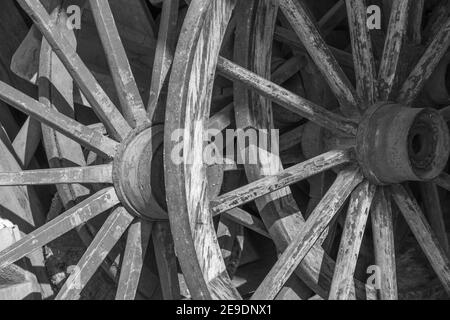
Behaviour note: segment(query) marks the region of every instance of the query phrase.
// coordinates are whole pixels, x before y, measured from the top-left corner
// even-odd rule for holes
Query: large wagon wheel
[[[97,233],[78,264],[57,295],[56,299],[76,299],[89,280],[121,238],[127,232],[126,245],[118,278],[117,299],[132,299],[136,297],[148,244],[150,236],[153,242],[163,298],[176,299],[180,297],[177,267],[167,218],[162,201],[163,194],[154,191],[162,188],[161,175],[151,168],[162,162],[156,156],[162,148],[162,125],[152,126],[150,119],[154,113],[154,107],[146,110],[135,81],[109,5],[108,0],[94,0],[89,2],[107,58],[123,115],[119,111],[75,51],[62,26],[54,22],[40,1],[17,1],[33,21],[45,38],[41,51],[40,82],[40,102],[4,83],[0,83],[0,99],[19,110],[29,115],[44,126],[44,132],[55,130],[58,134],[55,139],[64,140],[75,148],[79,149],[78,143],[86,150],[97,154],[103,164],[17,172],[1,173],[0,185],[28,186],[48,184],[66,185],[73,190],[89,184],[101,185],[100,190],[82,201],[0,253],[0,269],[11,264],[62,235],[107,212],[106,221]],[[156,93],[150,102],[151,106],[157,100],[169,70],[176,33],[176,24],[166,16],[178,12],[178,0],[164,2],[163,14],[167,14],[162,20],[155,64],[164,68],[154,68],[151,91]],[[97,128],[83,125],[61,111],[61,104],[71,103],[70,87],[56,81],[70,81],[52,60],[52,51],[57,56],[90,104],[106,130],[107,135]],[[155,288],[155,283],[148,283],[147,288]],[[62,78],[52,77],[59,71]]]
[[[261,231],[261,221],[237,207],[255,200],[263,222],[281,255],[252,297],[258,299],[274,299],[294,273],[321,297],[334,299],[367,298],[397,299],[397,291],[393,219],[391,201],[395,202],[445,289],[450,294],[450,261],[435,232],[442,236],[442,230],[433,230],[406,184],[409,180],[419,182],[436,200],[431,206],[438,208],[439,197],[434,183],[449,189],[449,177],[443,171],[447,163],[450,145],[447,124],[441,113],[432,108],[410,108],[450,44],[449,18],[442,21],[424,53],[398,90],[394,88],[399,74],[401,46],[406,36],[409,13],[414,12],[413,30],[420,35],[420,25],[423,7],[408,0],[393,0],[388,30],[378,73],[375,69],[375,61],[368,29],[365,0],[346,0],[352,44],[356,84],[355,90],[317,29],[302,0],[258,0],[237,2],[233,0],[193,0],[189,9],[177,48],[170,84],[165,126],[165,157],[168,209],[178,257],[190,291],[194,298],[241,299],[225,269],[212,220],[215,215],[228,214],[236,216],[250,228]],[[235,122],[241,128],[272,129],[271,100],[333,133],[334,137],[323,154],[282,171],[278,159],[271,161],[269,176],[264,177],[261,158],[271,149],[255,148],[259,163],[245,166],[250,184],[212,199],[207,191],[206,165],[202,158],[209,126],[211,93],[216,72],[235,82]],[[340,114],[332,112],[284,89],[268,79],[272,39],[278,9],[284,15],[323,75],[340,104]],[[288,187],[295,183],[330,169],[338,172],[337,179],[306,221],[301,215]],[[353,277],[369,213],[371,217],[375,260],[380,269],[381,288],[367,287]],[[321,248],[319,240],[349,197],[349,205],[337,260],[333,261]],[[235,63],[220,56],[222,40],[234,10],[237,17]],[[174,151],[179,145],[179,140],[174,139],[173,132],[180,129],[184,131],[182,157],[174,162]],[[442,224],[442,210],[429,211],[431,215]],[[224,121],[223,130],[232,121]]]

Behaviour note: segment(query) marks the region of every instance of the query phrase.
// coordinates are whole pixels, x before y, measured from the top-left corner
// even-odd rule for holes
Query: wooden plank
[[[119,141],[126,137],[128,133],[131,129],[125,120],[106,94],[102,88],[74,50],[70,43],[58,28],[52,23],[49,15],[43,5],[39,2],[28,0],[18,0],[18,2],[24,10],[32,19],[54,50],[76,82],[83,93],[111,134]]]
[[[59,216],[43,226],[30,233],[25,237],[0,253],[0,268],[5,267],[26,256],[35,250],[43,246],[69,231],[86,222],[118,204],[119,200],[113,188],[107,188],[97,193]]]
[[[407,105],[411,105],[422,90],[426,82],[434,71],[436,67],[447,51],[450,45],[450,20],[449,18],[434,37],[433,40],[429,45],[421,58],[409,75],[400,90],[397,101],[401,102]]]
[[[168,222],[155,222],[153,229],[152,236],[159,276],[161,285],[162,293],[164,300],[180,300],[180,290],[178,276],[178,270],[177,263],[172,235],[170,230],[170,226]]]
[[[0,172],[0,186],[13,186],[36,185],[69,184],[67,183],[107,183],[112,184],[112,172],[113,168],[111,163],[107,165],[103,165],[86,167],[79,167],[55,169],[30,170],[18,172]]]
[[[354,190],[351,196],[349,207],[341,240],[329,297],[330,300],[346,300],[350,299],[351,288],[360,250],[365,231],[370,209],[376,188],[370,182],[365,181]]]
[[[309,251],[350,195],[354,188],[363,181],[363,177],[359,170],[354,168],[347,168],[340,172],[335,182],[306,222],[298,232],[297,237],[289,245],[280,257],[269,273],[252,296],[252,300],[269,300],[274,298],[300,262],[302,261]]]
[[[3,82],[0,81],[0,99],[17,109],[31,116],[52,128],[66,135],[91,150],[99,154],[110,158],[115,156],[116,150],[119,144],[111,139],[93,130],[58,112],[47,107],[41,103],[33,99]]]
[[[376,194],[371,212],[371,216],[373,239],[376,265],[381,269],[379,270],[381,279],[380,288],[380,296],[382,300],[398,300],[398,295],[395,252],[393,219],[391,203],[391,198],[387,193],[385,188],[379,187]]]
[[[116,296],[116,300],[134,300],[138,291],[144,261],[153,225],[154,224],[146,221],[137,220],[130,226],[127,237],[127,241],[125,251],[122,262],[119,281]]]
[[[450,294],[450,262],[448,257],[441,246],[418,204],[408,193],[404,187],[400,185],[395,185],[391,187],[392,189],[393,199],[394,199],[402,214],[416,238],[420,246],[448,294]]]
[[[424,10],[425,0],[415,0],[417,1],[412,1],[411,6],[408,33],[408,37],[411,42],[416,45],[420,45],[422,42],[422,29],[424,14]]]
[[[394,0],[392,4],[388,29],[380,67],[378,79],[379,81],[379,89],[380,99],[385,100],[390,100],[392,92],[398,71],[402,45],[406,38],[410,5],[412,1],[408,0]]]
[[[372,47],[372,42],[370,33],[367,27],[367,14],[366,1],[356,0],[346,0],[347,13],[351,38],[352,51],[355,69],[357,93],[361,101],[366,102],[360,108],[364,109],[375,102],[377,96],[377,92],[375,76],[375,64]]]
[[[110,214],[90,245],[85,253],[82,257],[72,273],[66,281],[56,297],[55,300],[75,300],[79,298],[80,293],[112,249],[126,231],[132,222],[134,217],[126,211],[123,207],[119,207]]]
[[[325,154],[309,160],[273,175],[248,184],[238,189],[220,196],[211,201],[211,212],[214,214],[222,213],[281,189],[319,173],[350,161],[349,153],[345,151],[332,151]]]
[[[149,119],[153,119],[162,90],[168,79],[174,56],[177,37],[178,39],[178,30],[179,0],[167,0],[163,2],[157,44],[154,61],[149,100],[147,108]]]
[[[256,74],[220,56],[217,64],[217,68],[220,74],[232,80],[237,81],[261,94],[263,96],[279,104],[287,109],[304,117],[314,122],[335,132],[344,133],[348,135],[355,135],[357,129],[355,123],[321,107],[311,102]]]
[[[344,110],[350,114],[354,112],[358,107],[358,103],[355,90],[350,82],[335,59],[321,35],[314,22],[307,12],[304,1],[286,0],[280,0],[279,3],[280,8],[288,20],[313,60],[323,75]]]
[[[144,105],[139,91],[129,62],[110,7],[107,0],[89,0],[90,5],[101,41],[107,58],[111,74],[119,99],[121,107],[125,117],[132,127],[138,127],[149,121],[146,114]]]

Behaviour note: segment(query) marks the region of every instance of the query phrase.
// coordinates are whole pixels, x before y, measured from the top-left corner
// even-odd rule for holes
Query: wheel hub
[[[134,130],[122,143],[114,162],[113,179],[116,191],[123,205],[133,214],[141,218],[152,220],[167,220],[168,216],[165,202],[164,179],[163,171],[161,169],[163,165],[163,126],[145,126]]]
[[[357,143],[356,147],[358,160],[366,177],[374,183],[383,185],[408,181],[425,181],[434,179],[444,170],[449,157],[450,138],[447,124],[438,111],[431,109],[410,108],[398,104],[385,102],[374,105],[368,110],[360,124],[357,136]]]

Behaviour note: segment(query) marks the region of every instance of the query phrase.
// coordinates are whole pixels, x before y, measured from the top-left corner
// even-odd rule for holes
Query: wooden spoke
[[[109,4],[107,0],[90,0],[89,2],[97,28],[108,62],[112,77],[124,115],[132,127],[136,127],[141,125],[148,121],[146,114],[144,105],[142,100],[136,83],[123,45]]]
[[[123,207],[119,207],[109,216],[95,237],[93,241],[77,265],[74,270],[61,289],[56,298],[56,300],[77,300],[82,290],[94,274],[109,253],[133,221],[134,217],[126,211]]]
[[[279,0],[278,2],[281,9],[313,60],[321,71],[344,110],[350,112],[355,110],[358,106],[358,102],[352,85],[338,64],[321,35],[314,22],[308,14],[303,1],[289,0]]]
[[[351,161],[348,151],[333,151],[309,160],[285,170],[275,175],[261,179],[231,192],[225,194],[211,201],[211,210],[213,214],[218,214],[229,210],[254,200],[265,195],[283,188],[341,164]]]
[[[388,30],[381,63],[379,75],[379,92],[381,100],[389,100],[396,79],[402,45],[407,31],[410,3],[411,5],[411,0],[394,0],[392,6],[391,10]]]
[[[294,32],[289,29],[278,26],[275,28],[274,39],[278,41],[286,44],[294,48],[299,50],[303,53],[307,53],[305,48],[299,40],[297,36]],[[352,54],[349,53],[343,50],[338,49],[334,47],[329,47],[331,52],[336,58],[340,65],[344,67],[349,68],[350,70],[354,68],[354,64]]]
[[[447,51],[450,45],[450,19],[448,19],[441,28],[432,41],[421,58],[404,83],[399,94],[398,101],[408,105],[412,104],[423,88],[426,82],[434,71],[436,67]]]
[[[393,197],[402,214],[416,238],[423,251],[427,257],[431,265],[439,278],[447,293],[450,294],[450,262],[448,257],[442,248],[433,232],[417,202],[411,197],[403,186],[399,185],[394,185],[392,188]]]
[[[340,172],[335,182],[298,233],[297,237],[288,246],[254,294],[251,299],[258,300],[271,300],[275,297],[297,266],[304,258],[337,213],[356,186],[362,182],[363,177],[359,170],[354,168],[347,168]]]
[[[153,70],[148,107],[147,108],[149,118],[152,119],[156,110],[161,93],[162,90],[167,81],[170,69],[173,61],[177,37],[179,4],[179,0],[165,0],[162,6],[161,20],[159,28],[158,40],[155,54]]]
[[[0,172],[0,186],[10,186],[33,185],[67,184],[80,183],[78,184],[101,183],[107,183],[112,184],[112,165],[99,165],[101,166],[79,167],[54,169],[32,170],[17,172]]]
[[[300,144],[302,140],[305,127],[306,126],[302,125],[298,127],[281,135],[280,140],[280,148],[279,146],[280,152],[281,152],[285,151],[295,146]]]
[[[450,175],[449,175],[446,173],[442,173],[434,182],[441,187],[449,191],[450,191]]]
[[[291,78],[302,69],[305,65],[305,59],[299,55],[295,55],[286,61],[272,73],[271,78],[272,82],[280,85],[284,83]]]
[[[355,68],[357,91],[360,100],[366,102],[366,107],[374,103],[376,99],[376,82],[374,77],[375,73],[375,65],[372,47],[372,43],[369,31],[367,27],[367,14],[366,1],[356,0],[346,0],[347,12],[350,30],[352,50]]]
[[[380,268],[381,283],[380,284],[380,296],[382,300],[398,300],[398,298],[395,252],[393,218],[391,204],[391,198],[386,193],[386,189],[381,187],[377,190],[371,212],[371,216],[373,239],[376,265]]]
[[[445,222],[438,190],[436,184],[429,182],[425,182],[420,185],[421,188],[422,200],[424,204],[425,213],[427,217],[431,227],[435,233],[444,251],[448,254],[450,254],[449,247],[448,238],[446,230]]]
[[[249,229],[255,231],[255,232],[268,238],[270,238],[270,236],[266,229],[264,224],[261,220],[249,213],[239,208],[235,208],[223,213],[228,219]]]
[[[345,19],[347,15],[345,3],[345,0],[338,0],[334,6],[321,18],[318,24],[320,29],[323,36],[327,36]]]
[[[222,57],[219,57],[217,65],[219,73],[231,80],[235,80],[256,91],[265,97],[279,104],[287,109],[304,117],[332,131],[337,132],[344,133],[348,135],[355,135],[357,130],[357,125],[352,121],[348,120],[313,103],[299,96],[292,93],[278,85]]]
[[[121,268],[120,277],[118,283],[118,287],[116,295],[116,300],[134,300],[137,292],[141,276],[142,269],[144,264],[144,260],[151,234],[153,224],[142,220],[138,220],[131,225],[128,231],[126,246]]]
[[[27,0],[18,0],[18,2],[27,14],[32,18],[34,22],[65,66],[97,114],[109,131],[116,139],[121,140],[126,137],[131,128],[111,101],[89,70],[82,61],[69,42],[58,28],[52,23],[49,15],[44,7],[39,1]]]
[[[5,267],[28,255],[35,250],[47,244],[62,235],[117,205],[119,201],[113,188],[107,188],[97,193],[59,216],[50,222],[32,232],[22,239],[0,253],[0,269]]]
[[[418,45],[422,44],[422,26],[423,16],[424,10],[425,0],[416,0],[411,2],[411,6],[410,13],[411,11],[409,23],[410,24],[409,29],[409,38],[412,43]]]
[[[152,236],[155,252],[155,254],[161,286],[163,298],[166,300],[176,300],[180,299],[180,290],[178,276],[178,271],[173,240],[171,234],[169,222],[158,222],[154,224]]]
[[[119,144],[111,139],[83,125],[53,109],[47,107],[3,82],[0,81],[0,99],[17,109],[27,114],[76,141],[85,147],[99,154],[108,158],[114,157],[116,153],[116,149]]]
[[[369,212],[376,188],[367,181],[365,181],[353,191],[350,201],[349,207],[340,246],[329,297],[330,300],[347,300],[350,298],[351,286],[353,286],[353,278],[359,254],[360,249],[364,234]]]

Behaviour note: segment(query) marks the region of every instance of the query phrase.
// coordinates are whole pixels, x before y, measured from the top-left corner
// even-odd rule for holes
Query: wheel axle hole
[[[420,134],[416,134],[412,139],[412,150],[415,155],[419,155],[423,150],[425,145],[424,136]]]

